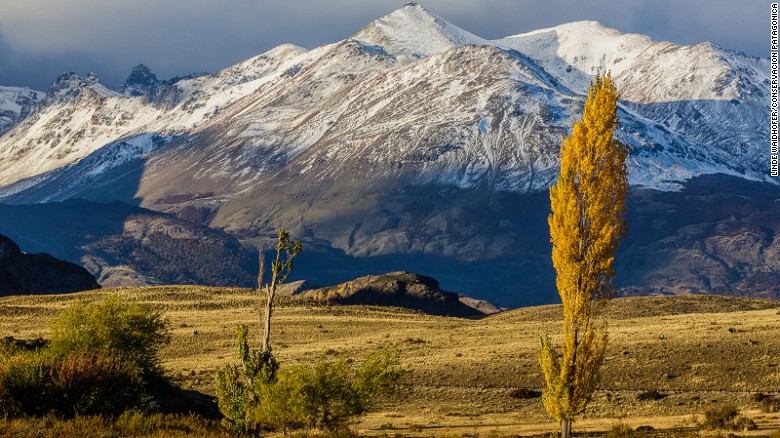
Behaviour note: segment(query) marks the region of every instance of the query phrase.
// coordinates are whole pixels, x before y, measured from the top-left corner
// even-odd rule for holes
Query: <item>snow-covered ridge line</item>
[[[545,190],[556,174],[558,141],[577,117],[590,80],[596,72],[611,71],[622,94],[621,139],[631,146],[631,183],[665,190],[676,189],[681,181],[700,174],[723,173],[765,181],[762,147],[768,128],[762,123],[768,110],[768,62],[725,50],[707,42],[686,47],[608,28],[592,21],[575,22],[490,41],[471,33],[411,2],[402,8],[374,21],[345,40],[309,50],[285,44],[213,74],[161,80],[140,64],[117,91],[107,89],[95,74],[59,76],[46,94],[30,92],[35,105],[5,104],[15,110],[3,112],[4,89],[0,87],[0,126],[15,126],[0,138],[0,187],[24,181],[25,190],[6,190],[0,198],[21,199],[33,189],[29,181],[46,181],[53,172],[62,191],[45,195],[48,200],[78,194],[82,178],[108,178],[118,169],[144,161],[137,195],[150,203],[198,184],[221,199],[235,199],[265,184],[323,187],[384,178],[415,184],[516,191]],[[150,142],[151,138],[178,140]]]

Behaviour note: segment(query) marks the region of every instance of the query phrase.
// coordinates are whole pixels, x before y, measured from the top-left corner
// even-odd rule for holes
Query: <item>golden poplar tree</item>
[[[557,183],[550,188],[552,213],[549,217],[553,264],[557,273],[556,284],[563,306],[563,345],[559,348],[553,345],[548,337],[542,338],[540,348],[540,363],[546,382],[543,398],[543,403],[549,414],[561,423],[561,437],[570,437],[573,418],[582,413],[589,402],[595,387],[607,344],[606,325],[599,317],[605,301],[615,293],[613,262],[615,250],[626,231],[624,216],[628,185],[626,163],[627,149],[612,137],[618,125],[617,108],[618,93],[611,77],[608,73],[605,77],[597,75],[590,87],[582,119],[575,123],[571,135],[562,141],[560,157],[560,173]]]

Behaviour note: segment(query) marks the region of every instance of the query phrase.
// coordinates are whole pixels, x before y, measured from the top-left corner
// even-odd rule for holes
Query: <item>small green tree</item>
[[[264,285],[264,255],[261,248],[259,256],[258,292],[265,292],[266,299],[264,316],[261,322],[264,328],[260,349],[254,350],[250,348],[248,340],[248,328],[244,325],[240,325],[237,330],[238,348],[238,356],[242,363],[241,372],[236,365],[229,364],[217,373],[216,380],[218,405],[224,416],[223,423],[231,429],[246,432],[254,429],[256,425],[248,416],[251,411],[255,410],[260,400],[257,390],[261,386],[275,383],[279,365],[272,353],[270,342],[271,319],[277,286],[285,282],[294,267],[293,260],[302,250],[302,242],[292,240],[289,234],[282,228],[279,233],[276,249],[276,256],[271,265],[271,282]]]
[[[311,365],[301,365],[294,369],[290,378],[286,379],[295,390],[293,400],[297,401],[293,411],[299,411],[302,416],[296,423],[302,423],[307,426],[328,430],[334,430],[345,427],[348,421],[367,412],[375,403],[379,394],[392,391],[397,384],[401,374],[397,353],[386,348],[370,354],[362,365],[356,368],[348,360],[340,360],[333,362],[321,360]]]
[[[270,341],[270,323],[277,286],[285,281],[293,268],[293,259],[301,252],[302,242],[293,242],[288,233],[280,229],[275,260],[271,264],[271,282],[265,285],[263,281],[264,262],[261,250],[258,289],[265,292],[265,313],[261,323],[264,327],[260,350],[251,350],[248,341],[248,329],[242,325],[237,330],[238,354],[243,366],[229,364],[218,371],[216,378],[217,405],[224,416],[223,425],[237,432],[254,432],[260,430],[286,430],[304,427],[317,427],[323,429],[335,429],[345,425],[348,420],[364,413],[375,401],[380,393],[393,389],[400,375],[397,354],[383,350],[370,355],[362,366],[357,367],[345,360],[330,362],[321,359],[312,365],[304,364],[281,370],[272,353]]]

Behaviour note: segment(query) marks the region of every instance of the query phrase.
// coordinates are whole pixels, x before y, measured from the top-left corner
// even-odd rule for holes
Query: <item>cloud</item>
[[[404,0],[332,0],[233,0],[226,2],[211,0],[136,0],[130,3],[99,0],[70,0],[64,3],[45,0],[24,0],[5,5],[0,16],[0,83],[8,85],[12,83],[44,88],[61,72],[71,70],[82,74],[94,69],[110,87],[121,83],[134,65],[143,61],[162,78],[198,71],[214,71],[265,51],[281,43],[288,42],[310,48],[346,38],[371,21],[402,6]],[[425,7],[469,31],[488,38],[496,38],[581,19],[594,19],[619,30],[645,33],[654,38],[688,44],[711,40],[725,47],[765,56],[763,45],[768,27],[768,6],[759,1],[734,2],[729,0],[640,0],[632,2],[617,0],[487,0],[478,2],[461,0],[419,0]]]

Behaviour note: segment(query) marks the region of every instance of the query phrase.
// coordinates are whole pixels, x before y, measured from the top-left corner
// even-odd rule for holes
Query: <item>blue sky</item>
[[[202,71],[213,72],[287,42],[309,48],[346,38],[371,21],[403,6],[404,0],[226,0],[0,0],[0,85],[25,86],[43,90],[62,72],[75,71],[81,75],[94,70],[111,88],[120,85],[135,64],[144,63],[162,79]],[[475,34],[492,39],[577,20],[594,20],[623,31],[647,34],[655,39],[684,44],[712,41],[726,48],[764,57],[769,55],[769,1],[763,0],[482,0],[419,0],[420,4],[432,12]]]

